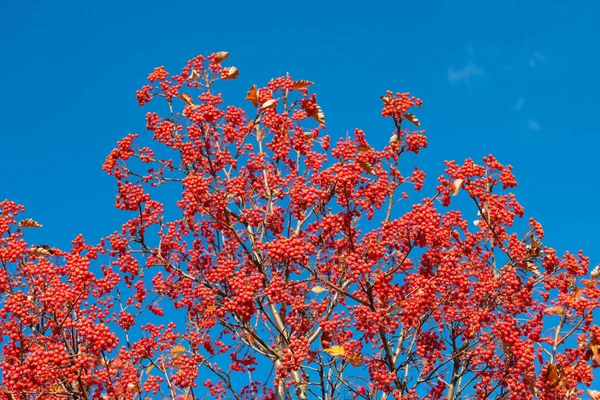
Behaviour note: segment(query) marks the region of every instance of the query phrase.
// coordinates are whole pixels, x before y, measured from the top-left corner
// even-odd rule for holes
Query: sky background
[[[51,238],[52,245],[65,245],[79,232],[94,241],[118,229],[128,215],[113,208],[116,184],[100,167],[117,140],[131,132],[145,133],[145,113],[157,108],[137,106],[135,91],[146,83],[147,74],[162,64],[177,74],[187,60],[196,55],[226,50],[232,53],[227,61],[241,70],[239,79],[227,83],[225,102],[246,106],[244,99],[248,87],[288,73],[295,78],[315,81],[314,89],[327,117],[328,133],[335,139],[357,127],[364,130],[374,146],[384,146],[393,127],[380,117],[381,96],[387,89],[412,92],[425,102],[418,115],[431,143],[417,160],[431,182],[442,173],[444,159],[478,159],[491,152],[503,163],[513,165],[519,186],[515,191],[527,214],[541,221],[547,232],[546,244],[561,250],[583,248],[596,264],[600,260],[595,231],[600,222],[595,206],[600,189],[596,159],[600,128],[597,122],[600,60],[600,3],[591,1],[547,1],[313,2],[231,2],[177,1],[144,1],[107,1],[3,2],[0,11],[0,77],[1,89],[0,196],[26,205],[27,215],[44,223],[44,230],[31,234]]]
[[[600,188],[596,158],[600,129],[597,121],[600,87],[600,2],[579,0],[561,1],[359,1],[329,2],[149,1],[3,1],[0,6],[0,140],[0,200],[9,199],[25,205],[28,216],[41,222],[45,228],[27,234],[27,240],[66,248],[71,239],[82,232],[92,243],[116,230],[131,215],[114,209],[115,183],[100,167],[116,142],[129,133],[145,133],[145,112],[156,110],[155,106],[139,107],[134,96],[154,67],[163,65],[176,74],[190,57],[225,50],[231,53],[226,65],[234,65],[242,71],[237,81],[227,82],[225,103],[246,106],[245,93],[252,84],[265,85],[269,79],[289,72],[294,79],[310,79],[327,118],[328,133],[335,140],[357,127],[364,130],[374,147],[385,146],[392,130],[391,122],[380,118],[381,96],[386,90],[409,91],[422,99],[425,106],[417,114],[429,136],[429,147],[415,160],[428,174],[430,185],[444,171],[443,160],[472,158],[478,161],[491,152],[504,164],[512,164],[519,186],[514,190],[526,213],[544,224],[547,245],[561,251],[583,249],[594,266],[600,262],[596,233],[600,218],[595,209]]]

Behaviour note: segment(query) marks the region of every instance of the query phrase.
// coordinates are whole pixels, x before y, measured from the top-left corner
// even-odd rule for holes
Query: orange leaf
[[[258,95],[259,91],[257,89],[256,85],[254,85],[248,90],[247,94],[246,99],[247,100],[253,103],[253,104],[256,108],[258,105]]]
[[[30,218],[26,218],[28,219],[24,219],[19,222],[18,226],[22,228],[37,228],[42,227],[42,225],[36,221]]]
[[[546,370],[544,375],[544,379],[546,383],[550,388],[554,388],[560,384],[562,379],[561,374],[560,367],[556,364],[549,364]]]
[[[225,77],[221,78],[224,80],[231,80],[236,79],[239,75],[239,70],[235,67],[231,67],[227,68],[224,68],[223,71],[225,71]]]
[[[555,306],[557,307],[552,307],[546,308],[545,313],[549,315],[558,315],[563,314],[563,308],[559,306]]]
[[[297,80],[293,82],[293,90],[310,86],[314,84],[315,83],[307,80]]]
[[[345,358],[352,366],[357,367],[361,366],[363,363],[363,356],[360,354],[355,354],[345,357]]]
[[[451,185],[451,192],[453,196],[456,196],[458,193],[464,180],[462,179],[455,179],[455,180],[451,182],[450,187]]]
[[[324,352],[332,356],[336,356],[343,355],[345,354],[345,350],[343,346],[337,345],[333,346],[332,346],[329,348],[324,350]]]
[[[223,51],[216,53],[216,57],[215,61],[218,65],[219,64],[223,61],[229,56],[229,52]]]
[[[413,114],[409,113],[405,113],[403,116],[404,118],[411,122],[418,127],[420,127],[420,122],[417,117]]]
[[[361,168],[368,174],[373,174],[374,169],[372,165],[368,162],[366,161],[358,160],[358,163]]]
[[[374,149],[368,146],[358,146],[357,149],[357,151],[362,152],[374,151],[372,150]]]
[[[185,352],[185,347],[181,345],[176,345],[171,349],[169,353],[172,354],[177,354]]]

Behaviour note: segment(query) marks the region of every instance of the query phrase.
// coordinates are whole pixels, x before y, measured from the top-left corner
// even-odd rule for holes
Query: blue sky
[[[513,164],[519,185],[516,191],[528,214],[539,219],[548,231],[547,243],[559,250],[584,248],[596,264],[600,259],[593,233],[600,220],[593,207],[600,192],[595,156],[600,128],[597,123],[600,59],[600,3],[589,1],[578,1],[356,2],[254,2],[150,1],[116,1],[3,2],[0,11],[0,78],[3,94],[0,98],[1,127],[0,166],[3,171],[0,196],[24,203],[30,216],[39,219],[46,227],[38,233],[64,246],[79,231],[94,241],[116,229],[126,216],[113,209],[115,184],[101,169],[102,162],[118,139],[130,132],[144,132],[146,108],[137,107],[135,93],[155,66],[164,65],[176,72],[192,56],[224,50],[231,52],[230,61],[241,70],[240,78],[229,86],[226,101],[240,105],[250,84],[265,84],[269,79],[289,72],[295,78],[316,81],[314,88],[327,116],[329,132],[334,139],[357,127],[364,129],[374,144],[384,145],[392,128],[380,118],[380,95],[387,89],[413,92],[425,101],[419,116],[430,137],[430,146],[418,160],[432,180],[442,172],[444,159],[480,158],[490,152],[506,164]]]
[[[27,215],[43,223],[44,229],[27,234],[30,240],[64,247],[80,232],[93,242],[119,228],[128,215],[114,209],[115,183],[100,167],[118,139],[131,132],[144,133],[146,108],[138,107],[134,92],[145,83],[147,74],[160,64],[177,73],[189,57],[224,50],[231,52],[229,61],[242,71],[237,81],[228,82],[225,101],[242,106],[248,88],[289,72],[294,78],[311,80],[327,118],[328,133],[335,139],[357,127],[363,129],[375,147],[386,144],[393,126],[379,117],[384,90],[411,91],[425,102],[418,115],[428,134],[430,145],[416,160],[431,182],[442,173],[445,159],[476,159],[492,152],[503,164],[512,164],[519,186],[515,191],[527,214],[543,223],[547,235],[544,243],[560,251],[584,249],[594,265],[600,262],[600,250],[595,239],[600,217],[594,208],[600,191],[599,169],[595,161],[600,131],[597,119],[600,88],[600,3],[592,1],[537,1],[321,2],[111,1],[2,2],[0,9],[0,118],[0,169],[0,199],[11,199],[27,206]]]

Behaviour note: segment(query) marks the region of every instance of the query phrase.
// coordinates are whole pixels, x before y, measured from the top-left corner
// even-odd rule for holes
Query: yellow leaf
[[[218,65],[219,64],[223,61],[229,56],[229,52],[223,51],[216,53],[216,57],[215,61]]]
[[[332,346],[329,348],[324,350],[324,352],[332,356],[336,356],[343,355],[345,354],[345,350],[343,346],[339,345],[334,345],[336,346]]]
[[[417,117],[413,114],[409,113],[405,113],[403,116],[404,118],[411,122],[418,127],[420,127],[420,122]]]
[[[311,115],[311,117],[321,124],[324,125],[325,125],[325,118],[324,113],[321,108],[321,107],[317,105],[315,110]]]
[[[451,182],[450,187],[451,185],[451,192],[453,196],[456,196],[458,193],[464,180],[462,179],[455,179],[455,180]]]
[[[152,365],[151,363],[146,369],[146,375],[148,375],[154,367],[153,363]]]
[[[42,225],[36,221],[30,218],[26,218],[28,219],[24,219],[19,222],[18,226],[22,228],[37,228],[42,227]]]
[[[258,105],[258,95],[259,91],[257,89],[256,85],[254,85],[248,90],[247,94],[246,99],[247,100],[253,103],[253,104],[256,108]]]
[[[557,307],[552,307],[546,308],[545,313],[549,315],[558,315],[563,314],[563,308],[559,306],[555,306]]]
[[[326,291],[326,289],[320,286],[316,286],[311,289],[312,292],[318,294],[324,292],[322,291]]]
[[[293,82],[293,90],[310,86],[314,84],[315,83],[307,80],[297,80]]]
[[[236,79],[239,75],[239,70],[235,67],[231,67],[227,68],[224,68],[223,71],[225,71],[225,76],[221,79],[226,80],[231,80]]]
[[[177,354],[185,352],[185,347],[181,345],[176,345],[168,352],[171,354]]]
[[[260,109],[262,110],[274,107],[277,105],[279,99],[278,98],[276,99],[271,99],[266,101],[261,105]]]

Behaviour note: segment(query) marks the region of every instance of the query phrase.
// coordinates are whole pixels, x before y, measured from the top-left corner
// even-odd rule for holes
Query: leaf
[[[257,107],[258,105],[258,94],[259,92],[256,85],[253,85],[248,91],[245,99],[253,103],[254,107]]]
[[[186,93],[182,93],[178,95],[178,98],[185,102],[187,106],[193,106],[194,104],[193,98],[188,94]]]
[[[332,346],[329,348],[324,350],[324,352],[332,356],[336,356],[343,355],[345,354],[345,350],[343,346],[339,345],[334,345],[336,346]]]
[[[600,277],[600,264],[599,264],[591,271],[590,275],[591,279],[596,279]]]
[[[390,103],[391,99],[390,96],[386,95],[384,96],[380,96],[381,99],[386,105]]]
[[[600,345],[596,344],[592,344],[591,346],[590,344],[590,349],[592,352],[592,360],[593,360],[595,364],[600,365]]]
[[[311,117],[321,124],[324,125],[325,125],[325,118],[324,113],[321,108],[321,107],[317,105],[315,110],[314,111],[311,115]]]
[[[234,66],[227,68],[223,69],[224,73],[225,71],[225,76],[221,78],[224,80],[231,80],[236,79],[239,75],[239,70],[235,67]]]
[[[588,397],[589,395],[591,399],[596,400],[600,400],[600,391],[588,389],[587,391]]]
[[[181,345],[176,345],[168,352],[171,354],[179,354],[185,352],[185,347]]]
[[[538,276],[542,276],[542,274],[539,269],[537,264],[532,262],[526,262],[524,268],[526,270],[533,273]]]
[[[560,367],[556,364],[549,364],[545,372],[544,376],[544,380],[550,388],[554,388],[560,384],[562,380],[561,375]]]
[[[397,134],[393,134],[390,139],[389,142],[390,145],[397,143],[399,140],[399,139]]]
[[[456,196],[458,193],[464,181],[463,179],[455,179],[455,180],[451,182],[450,187],[451,185],[451,192],[453,196]]]
[[[549,315],[559,315],[563,314],[564,310],[562,307],[558,306],[554,307],[550,307],[545,309],[545,313]]]
[[[373,174],[374,169],[371,163],[362,160],[358,160],[358,163],[361,168],[368,174]]]
[[[22,228],[37,228],[42,227],[42,224],[41,224],[34,220],[30,218],[26,218],[28,219],[24,219],[19,222],[18,226]]]
[[[322,347],[325,348],[331,342],[332,338],[330,333],[326,331],[323,331],[320,339]]]
[[[405,113],[403,116],[404,118],[411,122],[418,127],[420,127],[420,122],[416,116],[414,114],[410,113]]]
[[[362,355],[360,354],[354,354],[346,357],[345,358],[352,366],[357,367],[361,366],[362,365],[364,360]]]
[[[373,151],[374,149],[368,146],[358,146],[357,149],[357,151],[362,152],[366,152]]]
[[[322,293],[322,292],[328,290],[322,287],[317,285],[311,289],[312,292],[317,294]]]
[[[293,88],[294,90],[310,86],[314,84],[315,83],[307,80],[297,80],[293,82]]]
[[[191,80],[195,80],[200,77],[200,76],[197,70],[196,69],[192,69],[192,70],[189,74],[188,79]]]
[[[215,63],[219,64],[223,61],[229,56],[229,52],[223,51],[216,53]],[[232,68],[234,68],[233,66]]]
[[[260,109],[263,110],[275,107],[277,104],[279,100],[278,98],[274,99],[271,99],[266,101],[261,105]]]
[[[148,375],[154,367],[153,363],[152,365],[151,363],[146,369],[146,375]]]
[[[54,254],[54,250],[51,249],[49,245],[41,244],[43,245],[35,246],[29,250],[29,254],[35,256],[51,256]]]

